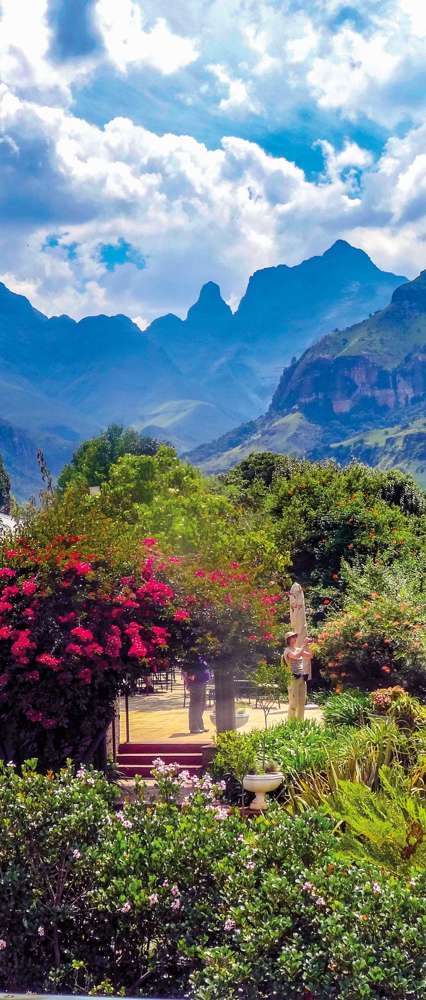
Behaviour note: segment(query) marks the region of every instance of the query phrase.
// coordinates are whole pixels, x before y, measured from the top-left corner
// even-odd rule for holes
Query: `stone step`
[[[135,764],[152,764],[154,759],[159,756],[165,764],[178,764],[184,767],[188,765],[201,765],[202,761],[202,753],[190,753],[168,754],[146,753],[138,752],[134,753],[122,752],[120,751],[118,755],[118,761],[120,765]]]
[[[135,764],[128,764],[122,765],[119,759],[118,766],[121,774],[127,778],[135,777],[137,775],[147,778],[152,778],[152,765],[139,763]],[[180,770],[187,771],[190,775],[201,776],[202,772],[202,765],[191,764],[187,767],[183,765],[178,765]]]

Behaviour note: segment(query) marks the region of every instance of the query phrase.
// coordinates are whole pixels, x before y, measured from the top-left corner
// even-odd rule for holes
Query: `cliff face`
[[[206,471],[220,471],[239,461],[252,451],[270,450],[319,458],[334,457],[345,463],[356,457],[368,463],[388,467],[394,465],[407,468],[423,483],[426,479],[426,270],[413,281],[395,290],[390,305],[362,322],[326,336],[306,351],[302,357],[284,370],[268,411],[251,426],[245,424],[222,439],[192,453],[190,457]]]
[[[271,417],[297,407],[308,415],[319,420],[334,419],[352,424],[367,415],[383,415],[385,411],[390,411],[426,400],[426,344],[425,350],[408,356],[399,366],[392,370],[387,369],[365,355],[336,357],[319,356],[300,368],[296,365],[286,370],[274,395],[269,412]]]

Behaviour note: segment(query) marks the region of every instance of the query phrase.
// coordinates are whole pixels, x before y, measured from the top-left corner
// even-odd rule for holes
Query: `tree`
[[[58,482],[59,489],[63,490],[69,484],[75,482],[82,482],[89,486],[100,485],[109,480],[111,467],[124,455],[149,456],[155,455],[159,447],[159,442],[150,437],[142,435],[132,428],[124,428],[118,424],[111,424],[106,431],[97,437],[85,441],[75,452],[70,464],[66,465],[60,475]]]
[[[145,673],[154,671],[180,649],[180,632],[175,622],[174,591],[160,575],[154,575],[150,560],[146,560],[138,574],[115,579],[104,559],[88,551],[80,538],[60,536],[45,545],[34,549],[23,541],[7,552],[0,574],[0,758],[22,764],[26,758],[36,757],[41,769],[58,768],[69,757],[76,761],[91,762],[112,718],[113,706],[119,691]]]

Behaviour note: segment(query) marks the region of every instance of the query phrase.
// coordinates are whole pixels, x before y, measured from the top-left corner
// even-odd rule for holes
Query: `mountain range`
[[[406,281],[404,277],[380,271],[364,252],[339,239],[328,251],[292,267],[281,265],[254,272],[236,312],[232,313],[214,282],[207,282],[184,320],[170,313],[156,320],[143,332],[127,316],[92,316],[76,321],[65,315],[47,317],[32,306],[28,300],[0,283],[0,448],[12,477],[14,493],[21,499],[39,488],[35,452],[41,447],[53,472],[57,473],[81,440],[99,432],[113,420],[173,442],[180,452],[192,449],[258,417],[267,408],[284,366],[287,372],[295,370],[295,358],[322,335],[357,322],[385,305],[396,288]]]
[[[385,468],[399,466],[413,473],[417,480],[426,484],[426,270],[413,281],[405,283],[393,292],[390,304],[365,320],[341,331],[336,330],[317,341],[303,353],[301,358],[285,368],[266,414],[256,420],[245,423],[219,440],[193,452],[190,457],[208,472],[223,471],[253,451],[264,450],[289,453],[314,458],[334,457],[344,464],[354,458]]]

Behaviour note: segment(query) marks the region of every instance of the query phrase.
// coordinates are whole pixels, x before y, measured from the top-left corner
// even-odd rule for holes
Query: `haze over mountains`
[[[308,348],[299,360],[285,368],[269,408],[263,417],[239,427],[218,441],[197,450],[190,457],[208,471],[219,471],[227,468],[255,450],[287,452],[312,458],[334,457],[345,464],[353,457],[386,468],[398,466],[410,471],[421,482],[426,483],[426,270],[413,281],[403,284],[394,291],[389,305],[365,320],[346,329],[329,334]]]
[[[80,440],[97,432],[114,420],[171,441],[183,452],[218,437],[266,410],[284,366],[312,342],[336,327],[347,327],[385,305],[405,277],[381,272],[365,253],[340,240],[323,254],[293,267],[282,265],[257,271],[252,277],[235,315],[221,297],[219,287],[211,281],[202,287],[198,301],[191,307],[185,320],[170,314],[155,320],[144,333],[127,316],[95,316],[77,322],[67,316],[47,318],[22,297],[0,284],[0,400],[0,445],[18,497],[26,497],[38,487],[35,452],[41,446],[53,471],[58,472]]]

